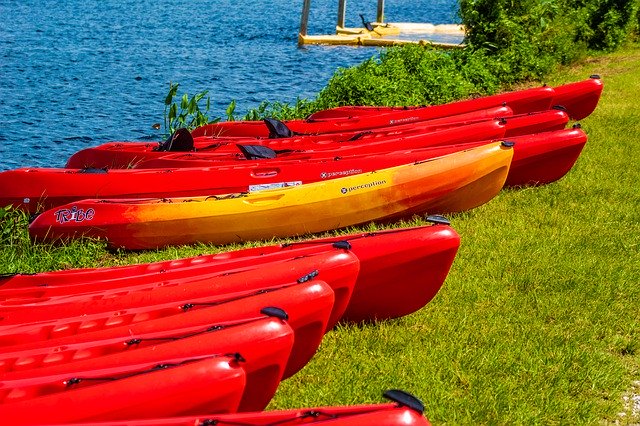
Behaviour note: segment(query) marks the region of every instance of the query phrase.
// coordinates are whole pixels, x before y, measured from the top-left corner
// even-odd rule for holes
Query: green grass
[[[617,420],[617,412],[624,411],[622,396],[640,376],[640,316],[638,312],[640,269],[640,174],[638,170],[640,134],[640,50],[631,48],[617,54],[594,59],[579,67],[560,71],[547,81],[553,85],[582,79],[593,73],[601,74],[606,87],[596,112],[581,123],[590,138],[575,168],[560,181],[543,187],[504,191],[494,200],[478,209],[452,217],[452,224],[462,237],[462,245],[445,285],[433,302],[418,312],[402,319],[356,327],[345,325],[327,335],[317,356],[304,370],[282,384],[270,408],[378,401],[381,390],[395,386],[412,392],[424,400],[428,418],[435,424],[588,424]]]
[[[596,57],[581,65],[556,72],[546,81],[553,85],[584,79],[593,72],[601,74],[606,88],[596,112],[581,122],[590,139],[572,172],[558,182],[542,187],[502,191],[497,198],[475,210],[450,217],[463,242],[443,289],[427,307],[404,318],[367,325],[342,325],[327,334],[317,355],[301,372],[281,384],[270,409],[308,406],[378,402],[383,390],[396,387],[413,393],[424,401],[428,418],[435,424],[593,424],[634,420],[617,416],[624,409],[622,397],[640,377],[640,246],[640,108],[640,47],[634,46],[611,55]],[[233,248],[202,246],[141,253],[107,252],[102,243],[84,241],[64,247],[32,246],[25,234],[26,218],[14,213],[1,221],[0,272],[35,271],[77,266],[108,265],[181,257]]]

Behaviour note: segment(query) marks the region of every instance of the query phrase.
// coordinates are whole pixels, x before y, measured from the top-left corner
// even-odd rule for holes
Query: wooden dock
[[[378,0],[377,18],[375,22],[363,22],[363,28],[353,28],[345,27],[346,0],[339,0],[336,33],[323,35],[307,35],[309,13],[311,0],[304,0],[301,18],[300,30],[298,36],[298,45],[305,45],[310,44],[368,46],[394,46],[406,44],[412,44],[427,45],[439,48],[448,49],[463,48],[464,29],[463,25],[453,24],[436,25],[428,23],[384,23],[384,0]],[[445,41],[441,39],[451,39],[461,41],[456,43]]]

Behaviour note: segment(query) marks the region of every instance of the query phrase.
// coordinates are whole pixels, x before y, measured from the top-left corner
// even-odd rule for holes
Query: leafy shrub
[[[171,134],[179,128],[186,128],[190,130],[211,122],[208,115],[210,108],[210,97],[206,98],[204,111],[200,109],[199,102],[207,95],[208,91],[205,91],[195,94],[191,99],[187,93],[183,94],[178,103],[174,101],[179,87],[179,83],[170,83],[169,91],[165,99],[164,121],[165,131]],[[228,114],[233,114],[233,110],[230,105],[231,112]]]
[[[515,67],[516,79],[527,68],[531,69],[533,75],[548,72],[555,63],[570,63],[585,52],[587,48],[599,50],[612,50],[620,46],[637,27],[639,0],[502,0],[460,0],[459,14],[468,30],[468,42],[474,48],[492,49],[497,55],[512,63],[514,52],[522,63],[521,67]]]
[[[246,120],[260,120],[266,117],[270,117],[282,120],[286,120],[305,117],[314,112],[318,109],[315,102],[305,99],[298,98],[294,104],[290,105],[287,103],[263,101],[257,108],[250,109],[243,118]]]

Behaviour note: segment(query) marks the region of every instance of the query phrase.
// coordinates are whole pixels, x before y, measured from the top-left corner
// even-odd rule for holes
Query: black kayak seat
[[[105,174],[109,172],[105,169],[101,168],[84,168],[79,170],[78,169],[78,173],[89,174]]]
[[[288,128],[285,123],[279,120],[272,118],[265,118],[264,121],[269,131],[269,138],[273,139],[280,138],[287,138],[291,137],[296,134]]]
[[[192,136],[190,132],[185,128],[180,128],[172,133],[166,141],[159,144],[157,151],[168,152],[186,152],[194,150],[194,141]]]
[[[237,144],[238,149],[239,149],[247,160],[268,159],[272,159],[277,157],[277,152],[270,148],[265,146],[259,145],[243,145]]]

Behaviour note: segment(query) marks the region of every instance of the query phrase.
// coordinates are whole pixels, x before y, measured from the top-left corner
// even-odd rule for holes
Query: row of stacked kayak
[[[432,225],[394,229],[259,247],[171,261],[109,268],[83,269],[6,276],[0,280],[0,375],[0,417],[10,424],[54,424],[75,422],[260,411],[266,407],[281,381],[302,369],[315,353],[324,335],[339,322],[358,322],[401,317],[422,308],[435,296],[445,280],[461,242],[459,236],[442,217],[432,217]],[[349,417],[340,424],[376,424],[378,416],[405,418],[409,404],[397,401],[393,406],[337,409],[336,415]],[[230,422],[243,420],[247,424],[271,424],[277,413],[266,413],[250,422],[248,417],[225,417]],[[421,413],[413,413],[408,424],[425,424]],[[292,424],[311,422],[300,412],[296,412]],[[312,420],[319,422],[334,418],[321,416]]]
[[[105,268],[80,269],[29,274],[11,273],[0,278],[0,417],[9,424],[216,424],[251,425],[325,423],[335,424],[428,425],[421,401],[397,389],[384,393],[393,402],[343,407],[323,407],[263,412],[283,379],[293,376],[311,360],[326,333],[338,323],[358,323],[402,317],[425,307],[441,289],[460,245],[460,237],[441,214],[468,210],[490,201],[504,186],[541,185],[561,178],[572,168],[588,138],[576,121],[594,111],[603,88],[596,75],[587,80],[556,87],[542,87],[432,107],[341,107],[316,113],[304,120],[214,123],[190,132],[181,129],[162,143],[117,142],[89,148],[72,155],[64,169],[28,168],[0,172],[0,203],[32,213],[29,233],[38,242],[57,242],[81,236],[104,238],[110,245],[134,250],[200,242],[215,244],[307,235],[372,222],[389,222],[427,213],[429,225],[302,240],[163,262]]]
[[[145,249],[200,242],[217,244],[309,234],[376,221],[388,222],[418,214],[438,214],[465,211],[489,201],[505,186],[549,183],[562,177],[573,166],[588,138],[578,125],[567,128],[569,121],[585,117],[596,107],[602,90],[601,80],[596,77],[555,88],[543,87],[432,107],[392,108],[342,107],[296,121],[226,122],[207,125],[190,133],[181,129],[163,143],[111,143],[74,153],[64,169],[18,169],[0,173],[0,203],[38,214],[30,225],[30,236],[39,241],[56,241],[83,235],[105,239],[113,246],[129,249]]]

